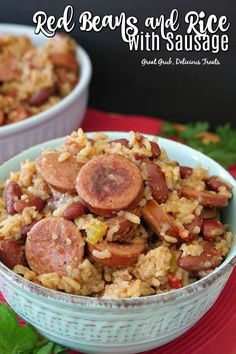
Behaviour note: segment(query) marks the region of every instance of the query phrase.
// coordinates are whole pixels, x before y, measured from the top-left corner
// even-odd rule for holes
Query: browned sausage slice
[[[49,217],[41,220],[34,225],[28,233],[25,248],[25,254],[30,268],[38,274],[42,274],[46,273],[55,272],[61,275],[67,274],[68,267],[72,269],[77,268],[84,254],[84,242],[80,232],[72,222],[60,217]]]
[[[174,222],[174,221],[173,217],[166,212],[161,205],[158,205],[154,200],[150,200],[144,207],[142,213],[145,221],[150,227],[160,238],[164,239],[164,235],[167,235],[176,238],[178,238],[178,230]]]
[[[27,262],[25,256],[23,248],[20,245],[15,239],[3,239],[0,243],[0,261],[5,264],[8,268],[12,269],[18,264],[22,265],[27,266]]]
[[[212,219],[208,219],[203,221],[202,229],[202,233],[204,238],[209,241],[211,241],[218,236],[221,236],[224,232],[224,227],[222,223],[220,221]]]
[[[206,242],[203,247],[203,251],[202,255],[198,256],[181,256],[179,259],[179,263],[180,267],[186,270],[194,272],[203,271],[216,268],[221,263],[222,259],[218,252],[215,249],[213,245],[208,242]]]
[[[168,194],[168,188],[166,182],[165,176],[160,167],[154,163],[150,161],[145,161],[141,165],[147,177],[146,184],[150,187],[152,194],[153,198],[160,204],[165,202],[167,200]]]
[[[75,185],[75,181],[78,174],[80,170],[82,165],[78,163],[75,158],[71,156],[67,159],[63,161],[57,161],[61,153],[53,152],[40,157],[36,161],[36,168],[38,173],[43,177],[46,182],[54,188],[63,193],[67,191],[70,195],[76,193]]]
[[[76,188],[81,201],[94,213],[105,216],[111,216],[119,210],[125,210],[135,208],[142,197],[144,188],[142,176],[138,167],[128,159],[122,156],[115,154],[107,154],[95,158],[86,163],[81,169],[76,180]]]
[[[119,230],[113,233],[112,237],[113,238],[108,240],[110,241],[118,241],[116,240],[122,241],[126,240],[130,238],[134,235],[136,229],[138,228],[139,224],[132,223],[131,221],[123,217],[113,217],[105,220],[108,227],[108,230],[117,225],[119,225]]]
[[[107,242],[103,241],[105,242],[98,243],[92,246],[90,243],[88,246],[88,251],[91,258],[99,264],[110,267],[126,267],[131,266],[137,263],[138,256],[145,252],[145,247],[146,249],[145,243],[131,243],[129,244],[125,243]],[[100,252],[107,250],[110,257],[106,258],[101,258],[93,254],[93,250]]]
[[[223,207],[227,206],[229,201],[227,197],[222,196],[214,192],[207,191],[203,191],[199,192],[192,188],[187,186],[183,186],[181,192],[182,196],[186,197],[188,199],[198,200],[201,205],[205,207]]]

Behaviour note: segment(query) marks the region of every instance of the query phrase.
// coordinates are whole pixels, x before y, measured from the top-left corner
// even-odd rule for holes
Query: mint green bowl
[[[117,354],[136,353],[157,347],[169,342],[185,332],[201,318],[214,303],[224,287],[233,269],[236,259],[236,238],[234,237],[233,246],[226,260],[215,270],[211,274],[191,285],[168,293],[139,298],[125,299],[106,299],[86,297],[66,294],[47,289],[32,283],[15,274],[0,262],[0,289],[10,306],[23,318],[30,323],[47,338],[71,348],[88,353],[113,353]],[[160,138],[159,144],[166,149],[171,159],[179,161],[181,164],[193,167],[200,164],[204,167],[209,169],[210,174],[215,174],[223,178],[233,185],[234,196],[236,192],[236,184],[234,179],[227,171],[214,161],[199,152],[179,143]],[[20,162],[26,159],[34,159],[41,153],[41,149],[47,147],[56,147],[64,142],[64,137],[32,147],[6,162],[0,168],[1,179],[6,179],[10,172],[18,169]],[[236,235],[236,198],[234,197],[225,211],[224,220],[231,225],[232,230]],[[107,133],[111,139],[126,137],[128,133]]]

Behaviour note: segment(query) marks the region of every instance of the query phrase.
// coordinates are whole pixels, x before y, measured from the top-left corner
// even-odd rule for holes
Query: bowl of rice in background
[[[225,260],[210,273],[195,282],[178,289],[147,296],[138,297],[134,286],[129,298],[95,297],[70,294],[54,290],[53,279],[50,285],[52,289],[48,289],[30,281],[16,274],[0,262],[0,289],[10,306],[24,319],[33,325],[44,336],[67,347],[88,353],[137,353],[157,347],[167,343],[181,335],[194,325],[209,309],[214,303],[223,289],[232,271],[236,261],[236,239],[234,235],[229,252]],[[219,164],[196,150],[177,142],[162,138],[158,138],[158,143],[166,152],[170,160],[177,161],[182,165],[194,168],[200,166],[208,170],[210,175],[219,176],[231,185],[233,194],[236,194],[236,184],[234,178]],[[42,149],[55,149],[65,142],[66,138],[60,138],[39,145],[26,150],[3,164],[0,168],[1,179],[6,181],[11,171],[18,171],[22,161],[35,159],[42,153]],[[223,222],[230,225],[231,232],[235,235],[236,231],[236,221],[235,217],[236,203],[234,196],[223,212]],[[82,276],[86,286],[86,279],[90,279],[89,286],[96,287],[97,278],[93,276],[94,269],[91,264],[83,263]],[[129,138],[129,133],[113,132],[106,132],[110,140]],[[156,136],[144,135],[150,140],[155,140]],[[88,133],[88,138],[94,138],[93,133]],[[73,282],[69,282],[70,286],[73,287]],[[84,151],[85,156],[88,151]],[[145,267],[149,267],[148,262]],[[171,164],[167,164],[171,168]]]
[[[87,106],[88,96],[88,89],[92,73],[91,63],[88,55],[83,48],[68,36],[58,35],[48,40],[44,35],[34,35],[34,27],[11,24],[0,24],[0,56],[2,55],[0,66],[2,78],[0,74],[1,83],[0,94],[0,163],[26,148],[44,141],[66,135],[80,126]],[[54,51],[60,51],[59,55],[55,56]],[[8,70],[3,69],[6,61]],[[70,51],[63,57],[63,51]],[[60,44],[60,38],[67,38],[67,42],[63,39]],[[77,69],[77,80],[74,73]],[[30,103],[25,105],[25,100]]]

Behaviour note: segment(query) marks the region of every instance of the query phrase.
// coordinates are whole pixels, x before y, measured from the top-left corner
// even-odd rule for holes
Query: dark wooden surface
[[[81,32],[78,24],[71,33],[89,53],[93,63],[93,78],[91,87],[90,106],[101,109],[116,112],[150,115],[177,121],[186,122],[197,120],[209,120],[213,125],[217,123],[230,122],[235,126],[236,106],[236,92],[235,88],[236,78],[236,12],[235,1],[231,0],[202,0],[194,1],[186,0],[170,1],[160,0],[88,0],[73,0],[69,2],[64,0],[51,1],[45,0],[23,0],[19,1],[13,0],[6,1],[0,0],[0,22],[9,23],[31,24],[34,11],[43,10],[50,14],[60,16],[66,5],[71,4],[75,8],[75,21],[83,11],[89,10],[98,15],[117,14],[124,11],[129,15],[135,15],[140,21],[149,16],[158,16],[169,13],[173,8],[177,8],[182,15],[191,10],[204,10],[207,14],[214,13],[218,15],[228,15],[231,25],[228,33],[230,37],[230,48],[228,52],[215,54],[193,53],[171,54],[165,51],[151,53],[139,52],[130,52],[127,45],[121,41],[119,32],[106,30],[99,33],[89,32]],[[154,57],[161,58],[168,58],[168,56],[193,59],[205,57],[210,59],[219,58],[221,66],[204,66],[141,67],[140,62],[142,58],[153,59]]]

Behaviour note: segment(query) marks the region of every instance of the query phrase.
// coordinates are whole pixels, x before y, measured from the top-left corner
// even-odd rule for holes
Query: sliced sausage
[[[78,68],[78,64],[75,56],[73,53],[63,52],[55,52],[50,54],[50,58],[53,64],[53,65],[65,67],[70,70],[77,70]]]
[[[184,186],[183,188],[182,186],[181,194],[182,196],[187,198],[188,199],[198,200],[201,205],[207,207],[223,207],[227,206],[229,201],[227,197],[222,196],[214,192],[206,191],[200,191],[202,192],[197,191],[190,187],[186,186]]]
[[[64,218],[68,220],[74,220],[74,219],[79,217],[85,213],[87,209],[81,202],[78,201],[71,204],[65,209],[64,214]]]
[[[178,230],[175,224],[173,217],[166,212],[161,205],[158,205],[154,200],[150,200],[144,207],[142,211],[142,214],[145,221],[156,234],[163,240],[165,235],[170,236],[176,238],[178,238]]]
[[[181,256],[179,259],[179,263],[180,267],[186,270],[193,272],[203,271],[211,269],[214,269],[221,264],[222,259],[220,255],[215,249],[213,245],[208,242],[206,242],[203,247],[203,253],[199,256]]]
[[[22,200],[18,200],[14,202],[14,208],[17,213],[22,213],[25,208],[30,207],[35,207],[38,212],[42,211],[46,203],[41,198],[37,197],[33,197],[28,199]]]
[[[192,223],[186,224],[184,224],[185,230],[186,228],[189,232],[187,239],[188,241],[190,240],[194,240],[200,232],[202,227],[202,219],[200,217],[196,216]]]
[[[165,175],[160,168],[161,167],[150,161],[144,161],[141,166],[145,173],[147,177],[146,184],[150,187],[152,194],[153,198],[160,204],[165,202],[167,200],[168,194],[168,188],[166,182]]]
[[[105,155],[99,156],[91,160],[82,167],[76,179],[76,188],[79,196],[83,204],[87,206],[94,213],[105,216],[111,216],[119,210],[125,210],[135,208],[142,197],[144,188],[142,176],[138,167],[128,159],[122,156],[115,154],[109,154]]]
[[[206,207],[202,209],[200,216],[203,219],[214,219],[218,217],[219,213],[217,209],[218,208],[212,207],[213,208],[207,207]]]
[[[211,176],[206,182],[207,185],[209,189],[214,191],[217,192],[219,191],[220,187],[225,187],[230,193],[232,188],[231,185],[219,177],[217,176]]]
[[[25,254],[30,268],[38,274],[42,274],[46,273],[55,272],[61,275],[66,275],[68,268],[72,269],[77,268],[82,259],[84,252],[84,242],[81,234],[73,223],[61,217],[49,217],[41,220],[33,226],[28,234],[25,246]]]
[[[208,219],[203,221],[202,230],[203,237],[207,240],[210,241],[219,236],[223,235],[224,231],[224,227],[222,223],[220,221],[212,219]]]
[[[4,193],[4,198],[6,203],[6,207],[8,214],[13,215],[17,212],[14,207],[15,200],[16,201],[21,197],[22,193],[22,191],[19,185],[15,182],[9,182],[6,187]]]
[[[34,93],[29,99],[29,105],[37,107],[45,103],[52,94],[54,92],[54,88],[50,87],[45,87],[47,88],[43,88]]]
[[[4,58],[1,58],[0,63],[0,81],[4,82],[7,81],[15,80],[19,78],[20,72],[19,63],[16,59],[11,56],[8,56]]]
[[[0,243],[0,261],[5,264],[8,268],[12,269],[18,264],[22,265],[27,266],[27,262],[25,256],[23,248],[20,245],[15,239],[3,239]]]
[[[193,173],[193,168],[185,166],[179,166],[180,177],[183,179],[189,176]]]
[[[40,157],[36,161],[36,167],[37,171],[44,179],[50,186],[63,193],[67,192],[70,194],[75,194],[76,192],[75,185],[75,181],[78,174],[82,166],[82,164],[77,163],[76,159],[72,155],[67,159],[63,161],[57,161],[61,153],[53,152]]]
[[[119,230],[113,233],[112,237],[113,238],[108,240],[110,241],[118,241],[116,240],[122,241],[126,240],[132,237],[134,234],[139,225],[139,224],[132,223],[131,221],[123,217],[113,217],[105,220],[108,227],[108,230],[117,225],[119,225]]]
[[[137,263],[137,260],[140,255],[145,252],[146,247],[145,243],[123,243],[109,242],[103,241],[105,242],[98,243],[94,245],[88,244],[88,252],[91,259],[104,266],[113,267],[126,267],[131,266]],[[93,250],[100,252],[107,250],[110,257],[108,258],[100,258],[94,254]]]

